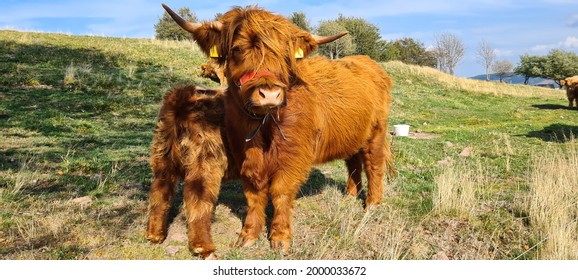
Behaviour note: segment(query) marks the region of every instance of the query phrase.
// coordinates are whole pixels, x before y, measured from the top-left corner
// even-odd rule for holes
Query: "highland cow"
[[[313,165],[337,159],[345,159],[349,175],[346,192],[355,196],[361,191],[361,170],[364,165],[368,181],[366,208],[378,204],[382,201],[385,170],[389,176],[395,174],[392,155],[386,138],[392,81],[388,75],[376,62],[365,56],[354,56],[332,61],[322,56],[307,58],[319,45],[334,41],[347,33],[324,37],[313,35],[300,29],[285,18],[256,7],[234,8],[214,22],[196,23],[187,22],[164,5],[166,10],[181,27],[190,33],[205,54],[217,54],[219,63],[224,66],[229,86],[224,98],[226,132],[233,161],[240,172],[248,208],[237,246],[251,246],[257,240],[265,225],[265,209],[270,196],[274,207],[274,214],[268,231],[272,249],[288,251],[292,237],[291,219],[294,201],[300,187],[307,177]]]
[[[574,77],[569,77],[560,81],[560,85],[566,87],[566,92],[569,103],[569,105],[568,105],[570,109],[574,107],[576,109],[578,109],[578,76],[572,76]],[[574,104],[574,101],[576,105],[572,105]]]
[[[201,64],[201,76],[207,78],[208,78],[215,82],[219,83],[221,87],[227,87],[227,81],[224,75],[223,67],[217,63],[215,59],[211,58],[205,63]]]

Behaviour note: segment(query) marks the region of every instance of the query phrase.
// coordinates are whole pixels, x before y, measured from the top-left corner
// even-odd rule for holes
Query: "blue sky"
[[[225,12],[235,5],[241,6],[257,4],[273,12],[288,15],[295,11],[303,11],[314,26],[321,20],[335,19],[339,15],[362,17],[379,28],[383,39],[390,40],[411,37],[424,43],[426,47],[432,45],[436,34],[453,31],[466,45],[466,55],[456,70],[456,75],[466,77],[484,73],[484,68],[475,61],[480,40],[488,41],[497,51],[499,60],[507,59],[516,65],[521,54],[544,55],[554,47],[578,53],[578,0],[448,0],[444,1],[426,0],[387,0],[379,1],[357,0],[295,0],[291,1],[271,0],[256,1],[232,0],[213,1],[171,0],[101,0],[89,1],[67,0],[3,0],[0,16],[0,29],[9,29],[25,31],[59,32],[68,34],[142,38],[154,38],[154,25],[162,15],[161,1],[176,9],[186,6],[196,13],[199,19],[212,19],[217,12]]]

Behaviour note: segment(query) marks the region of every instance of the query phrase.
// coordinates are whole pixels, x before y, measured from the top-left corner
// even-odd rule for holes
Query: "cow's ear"
[[[198,28],[191,32],[193,38],[202,51],[208,56],[212,58],[220,58],[223,56],[222,51],[220,48],[221,44],[221,29],[215,27],[215,22],[205,22]]]
[[[296,38],[295,53],[295,58],[302,58],[306,57],[312,53],[317,49],[318,45],[312,35],[307,32],[300,30],[297,34]]]
[[[566,84],[566,80],[564,79],[562,80],[560,80],[560,85],[563,86]]]
[[[313,35],[306,32],[300,29],[297,33],[297,50],[298,52],[300,47],[303,52],[303,55],[306,56],[310,54],[320,45],[330,43],[348,34],[347,30],[336,35],[326,36]]]
[[[195,40],[203,52],[208,56],[215,57],[215,58],[221,56],[218,52],[218,47],[220,44],[221,37],[221,33],[223,29],[223,22],[218,21],[199,23],[188,22],[164,4],[161,4],[166,11],[180,27],[192,34],[193,39]]]

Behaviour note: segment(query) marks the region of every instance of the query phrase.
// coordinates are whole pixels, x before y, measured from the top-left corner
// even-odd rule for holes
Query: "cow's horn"
[[[192,33],[193,32],[203,24],[200,23],[195,23],[189,22],[185,20],[176,13],[170,9],[167,5],[163,4],[162,5],[165,10],[166,10],[176,23],[180,26],[185,30]],[[222,23],[217,21],[209,23],[211,26],[219,30],[222,28]]]
[[[326,36],[312,35],[317,44],[320,45],[332,42],[342,37],[343,36],[348,34],[350,32],[344,31],[339,34],[331,36]]]

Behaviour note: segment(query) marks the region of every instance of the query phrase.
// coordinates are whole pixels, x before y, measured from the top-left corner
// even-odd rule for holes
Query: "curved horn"
[[[350,32],[344,31],[339,34],[330,36],[326,36],[312,35],[314,39],[317,43],[319,45],[326,44],[334,41],[348,34]]]
[[[197,23],[192,23],[185,20],[173,11],[166,5],[162,4],[163,7],[178,25],[182,27],[185,30],[192,33],[195,30],[201,26],[203,24]]]

